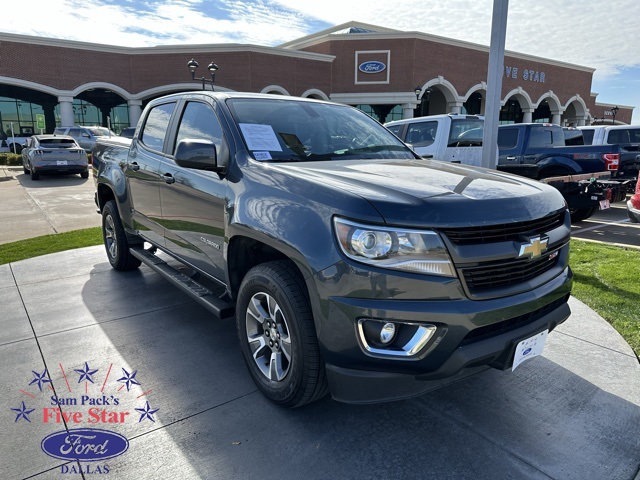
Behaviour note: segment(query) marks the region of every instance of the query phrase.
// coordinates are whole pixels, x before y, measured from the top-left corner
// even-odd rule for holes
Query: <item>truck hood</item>
[[[566,207],[564,200],[556,189],[540,182],[492,170],[447,163],[434,160],[417,160],[375,160],[272,164],[284,174],[293,176],[292,181],[308,181],[314,183],[313,188],[333,189],[357,195],[369,201],[387,223],[408,226],[464,226],[515,222],[543,216]]]

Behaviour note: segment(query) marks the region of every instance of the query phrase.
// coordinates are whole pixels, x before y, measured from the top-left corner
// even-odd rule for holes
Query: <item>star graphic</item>
[[[137,375],[137,370],[132,372],[131,375],[126,369],[122,368],[124,376],[120,378],[116,381],[121,382],[122,382],[126,384],[127,391],[129,391],[132,384],[133,385],[141,385],[135,379],[136,373]]]
[[[28,409],[25,405],[24,400],[22,403],[22,407],[20,408],[12,408],[10,409],[14,411],[19,413],[16,417],[15,422],[16,422],[21,418],[23,418],[30,423],[31,423],[28,417],[28,415],[32,413],[35,409],[26,410]]]
[[[89,369],[88,364],[86,361],[84,370],[82,369],[75,369],[73,370],[79,374],[80,374],[80,379],[79,377],[78,383],[83,382],[81,381],[86,380],[92,383],[94,383],[92,377],[98,370],[99,369],[91,370]]]
[[[147,418],[153,422],[155,423],[155,421],[152,416],[156,412],[160,409],[155,409],[151,410],[151,408],[148,401],[147,400],[145,408],[135,408],[135,410],[141,412],[141,416],[139,420],[139,424],[143,419]]]
[[[28,384],[31,385],[37,383],[39,389],[42,393],[42,384],[47,383],[51,383],[51,381],[45,377],[47,373],[46,369],[40,374],[35,371],[31,371],[34,375],[34,379]]]

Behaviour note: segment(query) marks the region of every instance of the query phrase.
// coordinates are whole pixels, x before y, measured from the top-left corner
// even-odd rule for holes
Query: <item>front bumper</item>
[[[633,205],[631,200],[627,200],[627,212],[630,220],[634,223],[640,223],[640,209],[636,209]]]
[[[397,400],[417,396],[478,373],[491,367],[503,370],[511,368],[517,343],[545,330],[552,330],[570,316],[570,310],[567,302],[562,302],[550,311],[524,326],[472,344],[460,346],[451,355],[437,370],[428,373],[414,375],[398,373],[351,369],[328,364],[326,368],[331,394],[334,399],[341,402],[365,404]]]
[[[360,298],[337,296],[339,292],[365,292],[361,273],[352,269],[349,275],[340,279],[329,277],[317,278],[320,297],[328,299],[313,306],[319,342],[326,365],[330,389],[334,399],[349,403],[372,403],[399,399],[415,396],[490,367],[504,370],[511,367],[516,343],[547,329],[551,331],[570,316],[570,310],[567,304],[572,284],[572,272],[567,266],[559,275],[534,289],[513,295],[485,300],[472,300],[467,298],[458,279],[435,279],[419,282],[409,276],[385,275],[384,294],[370,285],[368,289],[373,298]],[[359,339],[356,325],[361,318],[435,325],[438,330],[420,352],[409,358],[384,358],[366,351]],[[434,300],[425,300],[428,291],[433,296]],[[351,288],[346,288],[342,281],[347,281]],[[418,284],[422,291],[416,290]]]

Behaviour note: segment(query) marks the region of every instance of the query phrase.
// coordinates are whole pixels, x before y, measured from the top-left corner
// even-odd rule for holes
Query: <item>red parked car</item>
[[[628,215],[631,221],[635,223],[640,223],[640,177],[639,175],[636,187],[635,192],[631,198],[627,202],[627,207]]]

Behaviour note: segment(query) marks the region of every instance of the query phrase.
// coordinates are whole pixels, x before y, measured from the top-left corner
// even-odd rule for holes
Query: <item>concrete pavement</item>
[[[127,274],[111,270],[101,245],[35,258],[0,267],[0,296],[3,309],[0,325],[2,432],[0,478],[64,478],[75,470],[92,479],[97,467],[118,479],[276,478],[281,479],[371,478],[400,479],[448,478],[465,479],[634,479],[640,464],[640,366],[629,345],[602,319],[575,299],[571,299],[572,317],[549,336],[542,356],[524,363],[514,373],[491,370],[411,400],[371,406],[349,406],[327,399],[297,410],[282,410],[264,399],[252,383],[238,350],[233,321],[216,319],[145,266]],[[129,447],[122,455],[100,462],[71,463],[47,456],[40,447],[44,437],[67,428],[98,428],[120,433],[128,439]],[[100,409],[126,415],[123,422],[100,421]],[[52,390],[62,399],[60,422],[56,421]],[[134,371],[138,385],[125,382]],[[99,408],[91,418],[90,408]]]
[[[0,244],[12,242],[43,235],[64,232],[79,229],[100,226],[101,218],[96,212],[93,196],[95,188],[93,178],[83,179],[79,175],[43,176],[37,181],[32,181],[28,175],[23,174],[22,167],[0,167],[0,189]]]

